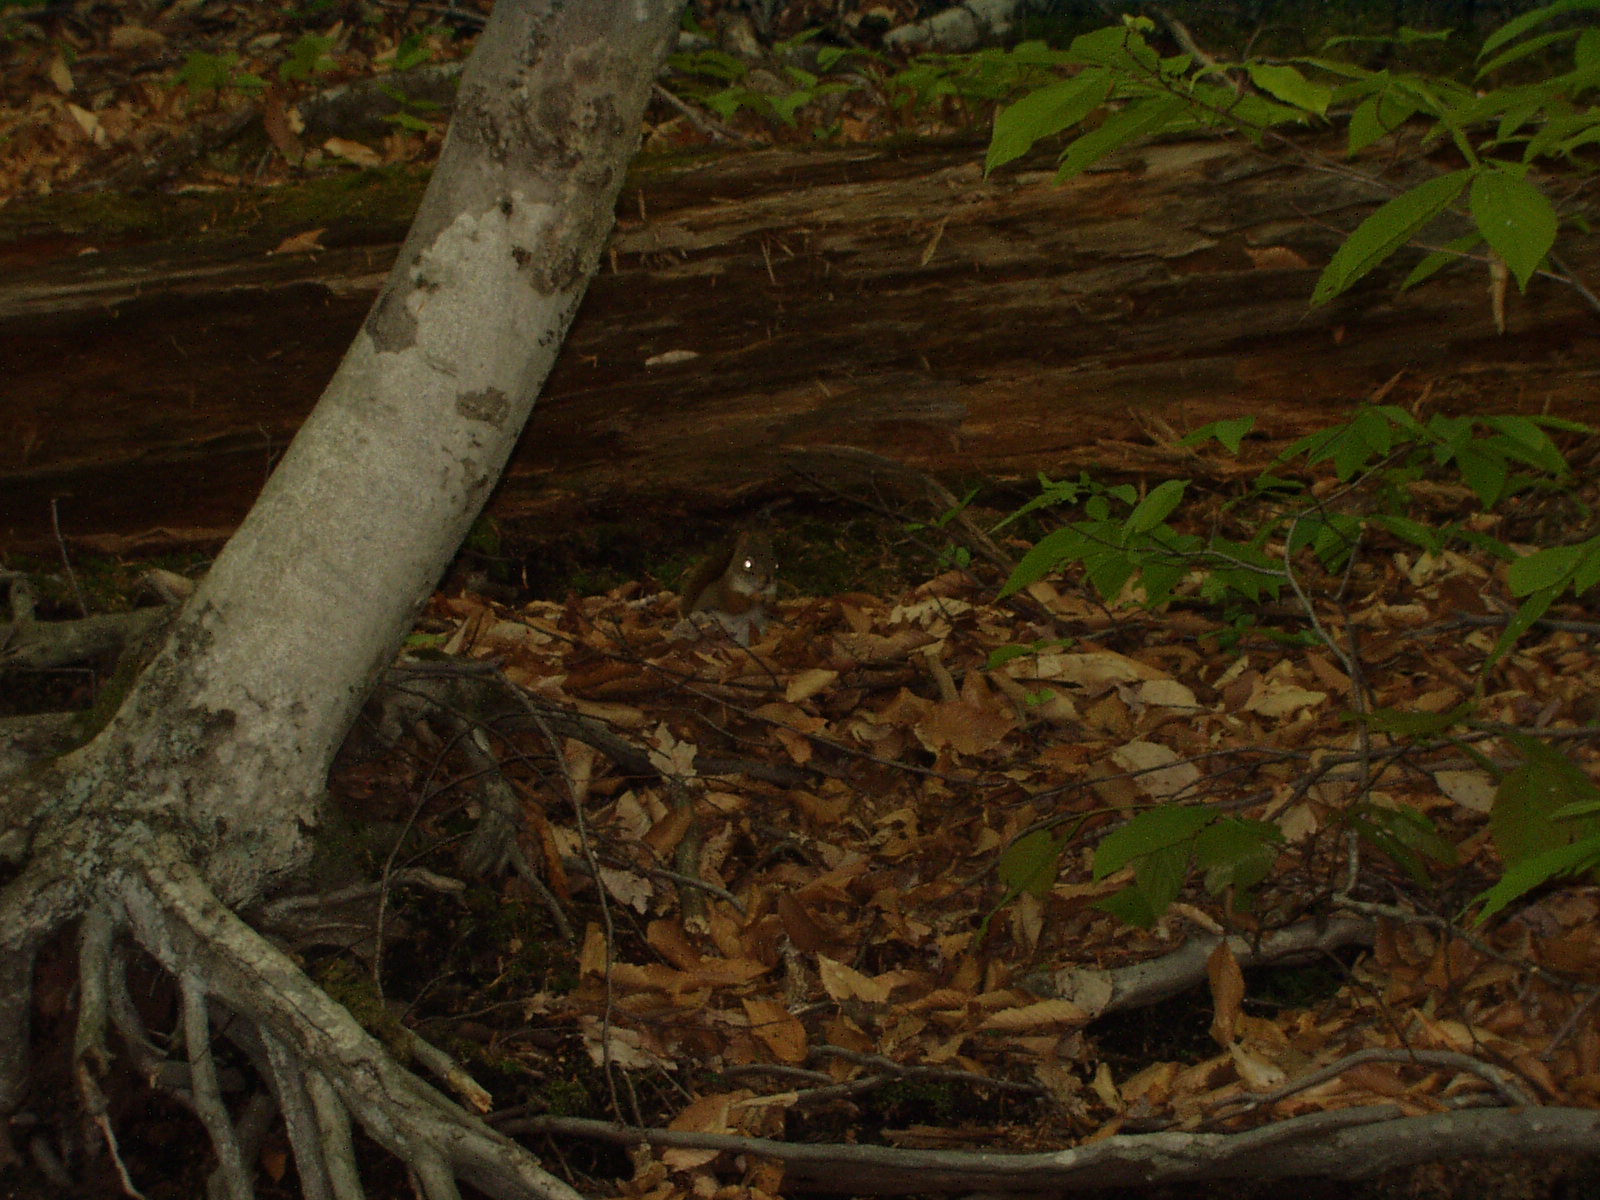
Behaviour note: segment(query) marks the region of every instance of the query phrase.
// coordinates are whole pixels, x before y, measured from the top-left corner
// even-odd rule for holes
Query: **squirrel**
[[[679,614],[686,619],[697,613],[708,613],[741,645],[749,645],[752,632],[763,632],[767,619],[765,605],[775,595],[776,556],[769,537],[761,533],[743,531],[699,564],[685,576],[679,600]]]

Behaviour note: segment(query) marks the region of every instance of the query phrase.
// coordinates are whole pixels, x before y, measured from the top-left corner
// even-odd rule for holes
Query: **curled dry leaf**
[[[859,1000],[874,1003],[887,1003],[891,991],[888,986],[864,975],[858,971],[825,955],[819,955],[817,959],[818,972],[825,990],[835,1001]]]

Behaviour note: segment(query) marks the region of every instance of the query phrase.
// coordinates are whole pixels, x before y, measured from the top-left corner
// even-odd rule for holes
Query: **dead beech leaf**
[[[647,912],[653,891],[648,880],[634,872],[615,868],[601,867],[599,872],[601,881],[607,890],[617,901],[641,914]]]
[[[1133,783],[1149,797],[1160,799],[1169,798],[1186,790],[1199,780],[1200,772],[1193,763],[1179,761],[1178,755],[1168,747],[1137,739],[1116,748],[1110,753],[1113,761],[1126,772],[1133,773]]]
[[[694,763],[698,752],[697,747],[674,736],[666,724],[662,722],[648,736],[650,763],[663,775],[670,778],[691,779],[695,777]]]
[[[1138,701],[1145,706],[1196,709],[1201,707],[1193,691],[1187,686],[1172,678],[1146,680],[1133,689]]]
[[[1257,1053],[1236,1043],[1227,1047],[1235,1068],[1240,1078],[1251,1091],[1262,1092],[1277,1088],[1287,1081],[1287,1074],[1283,1069]]]
[[[1069,683],[1089,689],[1101,688],[1118,683],[1136,683],[1141,681],[1171,678],[1163,672],[1127,656],[1111,651],[1051,653],[1016,659],[1007,664],[1008,673],[1016,677],[1025,677]]]
[[[666,1062],[649,1048],[643,1035],[637,1031],[612,1024],[608,1026],[595,1016],[584,1014],[579,1017],[579,1026],[586,1050],[592,1062],[597,1066],[602,1065],[608,1058],[612,1065],[628,1069],[671,1069],[673,1064]]]
[[[1110,972],[1103,969],[1070,965],[1055,972],[1051,977],[1051,982],[1055,990],[1091,1016],[1098,1014],[1108,1006],[1114,995],[1113,977]]]
[[[1257,270],[1300,270],[1309,269],[1311,265],[1303,256],[1289,246],[1275,245],[1259,247],[1245,247],[1245,252],[1251,260],[1253,268]]]
[[[647,358],[644,364],[646,368],[651,368],[674,365],[695,360],[700,356],[699,352],[686,349],[673,349]]]
[[[981,1024],[981,1029],[1015,1032],[1071,1025],[1075,1026],[1087,1024],[1092,1014],[1066,999],[1048,999],[1016,1007],[1003,1009],[989,1015]]]
[[[889,615],[888,624],[892,626],[908,623],[918,624],[925,627],[945,624],[949,618],[969,612],[975,607],[969,602],[958,598],[946,596],[935,596],[896,606]]]
[[[69,113],[85,135],[98,147],[104,148],[110,144],[109,136],[97,115],[75,104],[69,102],[66,106]]]
[[[728,1120],[731,1106],[735,1101],[750,1096],[748,1090],[730,1094],[717,1094],[696,1098],[669,1123],[669,1129],[686,1132],[723,1134],[735,1132]],[[681,1171],[692,1170],[706,1165],[716,1158],[719,1151],[678,1147],[671,1147],[662,1151],[660,1160],[671,1169]]]
[[[53,86],[63,95],[70,94],[75,90],[75,82],[70,68],[63,54],[58,50],[52,57],[47,67],[47,74]]]
[[[1226,1049],[1235,1041],[1245,988],[1241,969],[1228,940],[1222,939],[1207,958],[1207,970],[1213,1002],[1214,1015],[1210,1030],[1212,1038]]]
[[[819,976],[828,995],[836,1001],[860,1000],[872,1003],[887,1003],[890,993],[888,986],[868,977],[852,968],[825,955],[818,955],[817,961]]]
[[[1288,716],[1301,709],[1318,706],[1327,699],[1327,693],[1311,690],[1282,680],[1261,680],[1242,708],[1269,718],[1279,718]]]
[[[167,39],[165,35],[151,28],[133,23],[125,23],[111,30],[109,37],[109,44],[112,49],[122,52],[154,49],[166,45]]]
[[[658,919],[649,923],[646,928],[646,939],[649,945],[659,953],[674,967],[687,972],[697,971],[703,965],[703,958],[699,951],[690,943],[685,935],[680,922],[673,920]]]
[[[788,753],[791,761],[800,766],[810,763],[813,753],[813,747],[810,740],[793,730],[783,726],[773,726],[770,732]]]
[[[806,953],[815,953],[827,945],[829,940],[826,934],[799,900],[789,890],[779,893],[776,902],[776,910],[785,933],[796,948]]]
[[[826,729],[827,725],[826,719],[805,711],[792,703],[773,702],[762,705],[755,709],[755,714],[764,719],[802,733],[817,733]]]
[[[346,160],[364,168],[372,169],[382,165],[382,156],[364,144],[355,140],[337,137],[331,137],[323,143],[323,150],[332,156]]]
[[[744,985],[767,973],[769,969],[765,964],[751,959],[731,958],[705,958],[692,974],[697,985],[715,987]]]
[[[1497,788],[1495,781],[1483,770],[1456,770],[1444,769],[1434,772],[1434,779],[1443,794],[1455,803],[1474,812],[1487,814],[1492,809]]]
[[[1395,1097],[1406,1094],[1410,1089],[1395,1067],[1389,1064],[1374,1062],[1358,1063],[1342,1073],[1342,1079],[1349,1085],[1358,1086],[1379,1095]]]
[[[743,1004],[752,1034],[768,1047],[780,1062],[793,1065],[804,1062],[807,1052],[807,1038],[803,1024],[778,1002],[768,997],[752,997],[744,999]]]
[[[812,668],[800,672],[790,680],[785,689],[785,700],[792,704],[798,704],[822,691],[834,682],[838,677],[837,671],[820,668]]]
[[[866,665],[880,665],[900,662],[913,652],[937,640],[924,630],[909,626],[897,630],[888,637],[871,632],[839,634],[834,639],[835,646],[842,655]]]
[[[694,811],[690,805],[680,805],[669,810],[665,817],[655,823],[644,836],[643,842],[663,861],[671,858],[672,852],[694,823]]]
[[[642,728],[651,719],[640,709],[631,705],[586,700],[580,697],[570,697],[565,701],[582,715],[592,717],[622,729],[634,730]]]
[[[580,953],[578,968],[580,976],[604,974],[607,960],[607,944],[601,927],[596,923],[591,923],[586,927],[584,940]]]
[[[979,671],[970,671],[963,683],[959,699],[934,703],[924,717],[913,725],[913,731],[926,749],[936,753],[948,747],[960,754],[977,755],[992,749],[1016,728],[1017,721],[1011,706],[996,696]]]
[[[326,228],[318,228],[299,233],[286,238],[273,250],[268,253],[271,255],[313,253],[324,249],[319,240]]]
[[[297,136],[296,115],[287,103],[282,87],[270,86],[263,100],[262,117],[264,128],[270,140],[287,162],[298,165],[305,158],[305,149]]]
[[[1150,1105],[1159,1105],[1169,1103],[1182,1069],[1178,1063],[1168,1061],[1154,1063],[1130,1076],[1121,1086],[1121,1094],[1127,1102],[1143,1102]]]
[[[1092,1089],[1103,1104],[1119,1113],[1123,1106],[1123,1099],[1115,1083],[1111,1069],[1106,1062],[1102,1061],[1097,1065],[1091,1084]]]

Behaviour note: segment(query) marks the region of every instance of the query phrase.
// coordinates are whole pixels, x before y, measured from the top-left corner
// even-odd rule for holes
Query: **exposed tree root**
[[[1343,946],[1371,944],[1375,926],[1370,919],[1340,914],[1326,921],[1306,921],[1254,938],[1202,934],[1189,937],[1179,948],[1157,958],[1115,969],[1067,966],[1050,977],[1046,987],[1095,1015],[1149,1006],[1178,994],[1206,980],[1206,963],[1213,950],[1225,939],[1241,967],[1303,962]]]
[[[639,1129],[599,1121],[548,1117],[517,1119],[501,1126],[509,1132],[578,1136],[620,1144],[708,1149],[777,1160],[785,1165],[785,1188],[825,1193],[888,1194],[967,1191],[1026,1193],[1223,1179],[1310,1176],[1356,1179],[1431,1161],[1510,1155],[1592,1154],[1600,1139],[1600,1111],[1568,1108],[1478,1109],[1404,1118],[1396,1106],[1382,1105],[1335,1110],[1303,1116],[1238,1134],[1170,1132],[1113,1136],[1069,1150],[1032,1154],[915,1150],[878,1146],[792,1144],[753,1137]]]
[[[280,951],[223,905],[173,840],[130,838],[111,867],[98,874],[95,903],[82,919],[78,941],[80,985],[73,1072],[83,1109],[100,1130],[114,1166],[123,1171],[98,1081],[110,1057],[106,1033],[114,1027],[139,1071],[198,1115],[218,1159],[213,1194],[241,1200],[254,1195],[251,1162],[275,1111],[283,1113],[305,1194],[315,1200],[352,1200],[361,1194],[350,1127],[353,1116],[370,1137],[407,1165],[428,1200],[456,1197],[458,1178],[506,1200],[577,1200],[577,1192],[539,1167],[533,1155],[397,1064],[386,1049]],[[175,1061],[149,1037],[129,995],[115,934],[123,927],[175,978],[180,994],[185,1062]],[[14,1110],[28,1084],[28,1028],[33,962],[31,947],[12,945],[0,959],[0,1097]],[[248,1052],[272,1089],[230,1109],[223,1096],[239,1083],[222,1072],[212,1050],[225,1025],[227,1038]],[[423,1061],[482,1108],[488,1096],[446,1056],[430,1047]],[[19,891],[14,880],[0,905],[0,919],[17,914]],[[39,931],[37,920],[20,926]]]
[[[429,1198],[455,1195],[453,1179],[461,1177],[494,1196],[533,1200],[575,1200],[576,1192],[538,1167],[532,1155],[393,1062],[387,1051],[285,956],[219,902],[196,871],[183,864],[174,847],[171,854],[144,852],[137,876],[129,872],[118,884],[133,931],[141,944],[182,981],[186,1028],[197,1106],[222,1159],[231,1195],[248,1196],[248,1178],[236,1185],[227,1166],[231,1134],[225,1112],[206,1115],[216,1088],[209,1063],[207,1005],[215,999],[262,1033],[280,1097],[306,1079],[318,1129],[336,1131],[353,1114],[370,1136],[413,1169]],[[308,1173],[333,1177],[354,1173],[354,1162],[319,1138],[313,1145],[294,1144],[297,1163],[308,1156],[324,1160]]]

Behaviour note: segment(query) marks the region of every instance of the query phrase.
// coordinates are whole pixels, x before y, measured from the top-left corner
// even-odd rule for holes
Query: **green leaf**
[[[1064,528],[1048,534],[1031,548],[1013,571],[1000,592],[1002,598],[1020,591],[1054,571],[1064,563],[1080,561],[1088,547],[1082,534],[1076,528]]]
[[[1465,482],[1474,492],[1485,509],[1492,508],[1503,496],[1507,485],[1508,471],[1504,458],[1483,444],[1469,442],[1456,448],[1454,458]]]
[[[1345,44],[1357,44],[1386,45],[1390,44],[1409,45],[1419,42],[1448,40],[1453,35],[1453,31],[1448,29],[1433,31],[1419,30],[1403,25],[1396,35],[1349,35],[1332,37],[1321,44],[1324,50]]]
[[[985,164],[985,175],[1023,155],[1039,140],[1076,125],[1108,98],[1112,85],[1111,73],[1102,69],[1091,69],[1074,78],[1047,85],[1001,110],[996,117]]]
[[[1314,306],[1326,303],[1380,264],[1453,203],[1468,184],[1472,172],[1459,170],[1429,180],[1390,200],[1361,223],[1334,255],[1316,285],[1311,302]]]
[[[1537,419],[1514,415],[1499,415],[1483,418],[1484,424],[1511,439],[1516,445],[1521,459],[1555,475],[1567,474],[1568,463]]]
[[[1135,927],[1147,929],[1153,927],[1160,915],[1137,887],[1129,887],[1095,902],[1094,907],[1113,915],[1125,923]]]
[[[1333,94],[1332,89],[1326,85],[1309,80],[1292,66],[1252,63],[1245,65],[1251,80],[1257,87],[1284,102],[1324,117]]]
[[[1349,122],[1347,154],[1353,156],[1399,127],[1417,111],[1404,97],[1388,92],[1367,97],[1352,113]]]
[[[1125,521],[1124,530],[1131,535],[1147,533],[1163,523],[1181,501],[1188,480],[1167,480],[1150,491]]]
[[[399,127],[414,132],[430,132],[433,127],[429,122],[410,113],[404,112],[396,112],[384,115],[381,119]]]
[[[1102,840],[1096,850],[1093,866],[1093,877],[1098,880],[1109,876],[1131,861],[1188,842],[1197,832],[1215,819],[1215,813],[1203,808],[1177,805],[1164,805],[1138,815]]]
[[[1368,803],[1350,818],[1351,825],[1362,839],[1393,860],[1419,885],[1427,885],[1430,879],[1424,858],[1451,865],[1457,860],[1455,848],[1439,836],[1426,816],[1410,808],[1391,809]]]
[[[1214,895],[1230,887],[1242,892],[1253,888],[1266,877],[1276,858],[1275,845],[1283,841],[1283,833],[1271,822],[1230,817],[1224,817],[1200,832],[1195,843],[1195,861],[1205,873],[1205,887]]]
[[[1176,559],[1169,561],[1147,561],[1141,565],[1139,574],[1140,584],[1145,594],[1144,605],[1151,607],[1163,604],[1170,599],[1175,588],[1189,573],[1190,567],[1181,560]]]
[[[1482,235],[1475,231],[1446,243],[1444,249],[1428,253],[1401,283],[1400,290],[1404,291],[1423,282],[1445,267],[1462,262],[1466,253],[1476,248],[1483,240]]]
[[[1154,851],[1136,860],[1134,867],[1136,888],[1152,912],[1158,915],[1164,912],[1181,891],[1188,872],[1192,851],[1191,845],[1184,843]]]
[[[1471,190],[1471,209],[1474,221],[1488,243],[1504,260],[1516,278],[1520,290],[1526,290],[1527,283],[1554,244],[1558,223],[1557,215],[1543,192],[1525,179],[1506,170],[1492,169],[1476,173]]]
[[[279,76],[285,80],[303,80],[309,78],[312,74],[329,71],[336,65],[328,53],[336,43],[336,38],[306,34],[295,41],[289,49],[289,58],[279,66]]]
[[[1383,707],[1364,714],[1348,713],[1343,715],[1343,719],[1364,723],[1373,730],[1406,739],[1435,737],[1468,718],[1472,711],[1471,703],[1464,703],[1447,712],[1440,713],[1420,712]]]
[[[1516,742],[1526,761],[1501,779],[1490,814],[1491,835],[1501,856],[1509,867],[1600,832],[1600,822],[1557,818],[1554,814],[1565,807],[1600,801],[1600,790],[1581,768],[1559,751],[1533,738],[1517,737]]]
[[[1596,552],[1600,539],[1591,539],[1587,542],[1542,549],[1516,560],[1508,569],[1508,583],[1514,596],[1522,597],[1544,589],[1558,590],[1566,585],[1588,555]]]
[[[1476,898],[1485,904],[1474,923],[1481,924],[1514,900],[1549,881],[1600,866],[1600,837],[1586,839],[1530,857],[1510,867],[1498,883]]]
[[[1505,24],[1485,39],[1478,55],[1480,59],[1492,53],[1501,46],[1519,37],[1527,31],[1553,18],[1569,12],[1600,9],[1600,0],[1559,0],[1553,3],[1523,14]]]
[[[1110,602],[1116,600],[1139,567],[1139,562],[1131,555],[1118,549],[1100,549],[1084,557],[1085,574],[1103,600]]]
[[[991,650],[986,660],[984,669],[993,670],[1013,660],[1038,653],[1038,647],[1034,646],[1010,645],[1003,645]]]
[[[1072,61],[1126,70],[1141,65],[1151,69],[1157,66],[1157,55],[1140,34],[1140,26],[1126,23],[1106,27],[1075,37],[1068,47],[1068,55]]]
[[[998,864],[998,877],[1012,895],[1027,893],[1041,899],[1048,895],[1058,874],[1060,857],[1068,839],[1058,840],[1040,829],[1025,835],[1008,846],[1000,856]]]
[[[1558,595],[1554,588],[1534,593],[1521,605],[1508,623],[1484,664],[1483,670],[1487,672],[1515,644],[1517,640],[1543,616]]]
[[[1530,38],[1514,46],[1480,67],[1475,76],[1479,80],[1509,64],[1541,50],[1552,43],[1572,39],[1576,34],[1576,30],[1565,30],[1545,34]]]
[[[1198,445],[1213,437],[1232,454],[1238,453],[1244,437],[1255,427],[1255,416],[1245,416],[1212,422],[1197,429],[1182,438],[1178,444],[1185,446]]]
[[[1068,147],[1056,177],[1059,182],[1077,175],[1110,153],[1129,143],[1159,132],[1186,112],[1184,101],[1180,97],[1162,96],[1132,103],[1127,108],[1111,116],[1096,129],[1077,138]]]
[[[1405,516],[1380,514],[1370,518],[1374,524],[1434,555],[1443,551],[1445,540],[1443,534],[1432,527]]]

